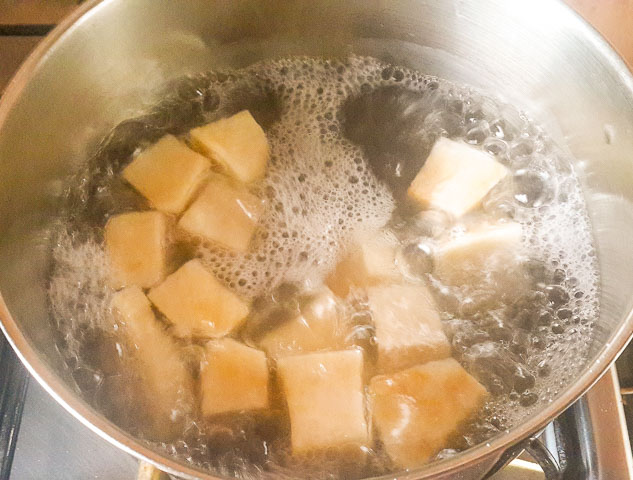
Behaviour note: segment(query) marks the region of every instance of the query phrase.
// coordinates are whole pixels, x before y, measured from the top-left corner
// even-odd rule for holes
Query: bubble
[[[558,268],[556,269],[555,269],[552,275],[552,282],[556,284],[563,284],[567,277],[565,270]]]
[[[513,389],[515,378],[518,372],[517,361],[512,354],[500,345],[490,341],[479,342],[466,349],[462,357],[467,366],[469,371],[479,379],[484,385],[495,390],[502,390],[497,394],[508,392]]]
[[[415,235],[436,238],[444,233],[452,222],[452,220],[448,214],[439,210],[424,210],[407,221],[412,222],[406,227],[412,230]]]
[[[531,373],[527,372],[525,368],[519,366],[516,373],[514,375],[514,390],[519,393],[524,393],[525,391],[534,387],[536,382],[535,377]]]
[[[474,145],[478,145],[483,144],[490,135],[490,130],[486,122],[482,122],[476,126],[470,129],[466,134],[465,138],[467,143]]]
[[[533,405],[537,402],[539,398],[537,394],[533,392],[523,392],[520,397],[520,404],[523,406],[529,406]]]
[[[508,147],[506,142],[498,138],[487,138],[482,142],[482,146],[483,150],[497,157],[502,158],[507,151]]]
[[[482,206],[485,212],[490,214],[494,217],[500,218],[509,217],[511,218],[515,216],[516,206],[514,199],[514,189],[511,181],[504,179],[497,184],[484,198],[482,202]]]
[[[537,365],[538,369],[538,375],[541,377],[546,377],[551,373],[551,369],[550,365],[547,364],[545,360],[543,360]]]
[[[556,313],[557,317],[561,320],[563,320],[571,318],[573,314],[572,310],[568,308],[560,308]]]
[[[530,160],[530,156],[534,153],[535,149],[534,141],[530,138],[522,138],[515,142],[511,145],[509,154],[511,159],[514,164],[518,166],[522,166],[526,164]]]
[[[398,261],[398,265],[407,275],[411,275],[415,277],[422,278],[427,274],[431,273],[433,268],[433,251],[430,245],[422,239],[408,244],[399,250]]]
[[[514,199],[519,205],[527,207],[539,207],[552,201],[555,195],[552,189],[553,180],[544,172],[540,172],[527,169],[521,169],[516,171],[513,178],[515,187]]]
[[[553,306],[558,307],[567,304],[569,301],[569,293],[562,287],[558,285],[551,285],[547,286],[545,290],[548,296],[549,301],[551,302]]]

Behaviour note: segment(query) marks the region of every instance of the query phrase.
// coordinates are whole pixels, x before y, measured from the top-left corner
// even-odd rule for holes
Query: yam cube
[[[192,400],[194,396],[192,378],[185,365],[179,347],[154,316],[149,300],[136,285],[117,292],[114,296],[111,305],[119,326],[119,330],[125,335],[132,347],[132,353],[138,367],[142,389],[150,407],[147,412],[151,434],[157,439],[168,440],[181,433],[184,417],[193,410]]]
[[[173,323],[173,333],[180,337],[211,337],[215,338],[224,336],[237,327],[248,314],[249,308],[247,304],[234,293],[223,285],[208,271],[202,265],[199,260],[194,259],[189,261],[168,277],[159,285],[153,288],[148,295],[153,304]]]
[[[291,442],[293,454],[304,454],[309,452],[329,450],[333,451],[340,450],[359,453],[362,447],[368,445],[369,441],[368,427],[365,418],[365,405],[363,391],[363,353],[359,350],[346,350],[342,351],[316,353],[279,358],[277,365],[283,391],[288,405],[291,428]]]
[[[445,358],[451,356],[451,347],[443,330],[439,315],[431,294],[424,285],[388,285],[372,287],[367,290],[368,304],[375,325],[375,337],[378,351],[377,368],[380,373],[390,373],[430,361]]]
[[[145,150],[128,165],[122,172],[123,177],[144,196],[148,199],[153,207],[166,213],[177,214],[183,211],[206,176],[210,168],[210,161],[191,149],[171,135],[166,135],[155,144]]]
[[[339,350],[350,343],[345,340],[349,331],[341,314],[340,307],[332,292],[325,290],[317,295],[301,312],[297,317],[283,324],[267,334],[261,339],[259,344],[271,357],[276,358],[288,355],[313,352],[323,350]]]
[[[178,223],[180,227],[192,235],[199,236],[217,243],[227,248],[242,252],[247,250],[262,211],[262,204],[258,198],[253,195],[244,188],[231,184],[218,176],[214,176],[199,196],[184,214]]]
[[[359,239],[348,255],[342,260],[328,277],[326,281],[327,286],[337,295],[342,298],[346,297],[352,287],[365,287],[383,282],[396,280],[399,275],[395,262],[396,248],[396,240],[386,235],[378,235]]]
[[[192,145],[200,152],[219,163],[230,176],[242,182],[249,183],[259,179],[264,176],[269,156],[269,146],[265,133],[249,112],[245,110],[234,115],[194,129],[190,133]]]
[[[230,412],[263,409],[268,407],[268,383],[269,375],[266,356],[264,352],[247,346],[234,340],[228,338],[208,342],[206,346],[206,357],[200,374],[201,408],[203,415],[208,416]]]
[[[485,388],[466,372],[456,360],[451,358],[423,364],[391,375],[379,375],[370,380],[370,395],[374,424],[387,453],[396,466],[403,468],[414,468],[423,465],[442,449],[450,447],[450,439],[459,429],[483,404],[487,395]]]
[[[166,249],[166,219],[162,213],[153,211],[120,214],[110,218],[106,225],[104,234],[106,249],[108,255],[111,283],[116,288],[127,286],[136,285],[143,288],[150,287],[161,281],[165,275]]]
[[[507,174],[507,169],[490,155],[463,143],[454,141],[444,138],[440,138],[433,147],[423,166],[408,189],[408,196],[423,208],[443,210],[457,218],[479,205],[484,196]]]
[[[513,222],[482,225],[457,237],[451,238],[439,243],[435,253],[435,275],[445,283],[457,285],[472,282],[474,278],[486,276],[487,272],[502,271],[507,270],[521,258],[522,244],[522,228],[520,224]]]

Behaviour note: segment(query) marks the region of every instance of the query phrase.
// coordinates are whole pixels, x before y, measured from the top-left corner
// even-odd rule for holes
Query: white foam
[[[254,67],[245,77],[265,78],[273,90],[283,90],[284,109],[280,120],[267,133],[271,149],[271,159],[266,177],[259,194],[268,201],[252,253],[241,255],[226,254],[210,245],[202,245],[197,253],[216,275],[241,294],[250,297],[262,294],[284,281],[317,283],[333,268],[340,251],[356,233],[380,229],[389,219],[395,203],[388,189],[377,181],[367,167],[361,149],[340,136],[341,126],[335,114],[349,93],[356,93],[361,86],[350,73],[344,74],[342,82],[337,75],[332,75],[335,64],[323,61],[299,59],[279,61]],[[220,96],[231,97],[232,91],[230,84]]]
[[[102,245],[92,237],[79,239],[64,227],[58,229],[58,233],[52,253],[54,271],[49,283],[48,294],[53,319],[61,336],[61,349],[68,362],[72,362],[71,368],[80,368],[84,361],[80,356],[82,332],[97,328],[105,332],[112,332],[114,327],[108,312],[113,292],[107,284],[107,259]]]

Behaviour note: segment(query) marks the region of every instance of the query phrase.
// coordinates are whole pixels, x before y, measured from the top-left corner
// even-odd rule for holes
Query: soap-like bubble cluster
[[[63,227],[59,228],[52,254],[55,270],[49,284],[48,294],[52,312],[66,349],[77,353],[80,349],[80,339],[77,332],[85,331],[93,328],[108,329],[108,321],[103,312],[108,312],[113,292],[109,287],[107,280],[107,260],[101,244],[93,235],[80,235]]]
[[[253,297],[264,293],[284,281],[318,283],[333,267],[342,250],[351,238],[363,232],[374,232],[388,221],[394,206],[392,195],[367,167],[361,149],[343,136],[339,111],[346,96],[359,90],[358,71],[349,64],[322,61],[306,60],[285,60],[257,66],[240,73],[231,84],[212,82],[221,99],[219,104],[230,103],[245,90],[253,90],[252,82],[266,85],[269,90],[277,93],[281,107],[278,120],[267,129],[271,155],[266,177],[258,188],[259,196],[266,200],[266,209],[254,239],[252,253],[233,254],[203,242],[196,252],[219,278],[245,296]]]
[[[246,338],[270,327],[270,319],[297,314],[297,295],[320,284],[355,237],[387,227],[400,244],[396,264],[407,281],[429,281],[455,356],[492,394],[479,419],[470,426],[456,447],[467,448],[515,425],[548,402],[569,385],[586,361],[593,324],[598,315],[598,270],[586,208],[568,156],[524,114],[469,88],[369,58],[351,57],[345,60],[294,58],[263,62],[238,71],[209,73],[177,80],[156,109],[118,125],[103,141],[68,190],[68,212],[55,240],[49,295],[52,313],[60,333],[59,345],[79,386],[89,399],[119,424],[132,428],[107,396],[130,396],[116,363],[126,358],[126,346],[118,343],[110,318],[106,260],[100,231],[108,217],[122,212],[149,208],[145,200],[120,178],[120,170],[143,149],[169,132],[187,141],[186,133],[193,127],[248,109],[266,132],[272,153],[265,178],[252,188],[264,203],[264,211],[248,253],[239,254],[179,233],[171,240],[170,271],[195,255],[223,282],[240,295],[255,300]],[[385,473],[391,468],[382,449],[370,452],[369,466],[362,471],[342,472],[337,464],[319,458],[321,467],[294,464],[286,443],[288,424],[273,411],[263,416],[244,416],[225,423],[191,418],[180,441],[156,446],[183,460],[225,475],[285,478],[326,478],[336,471],[347,478]],[[509,174],[483,199],[481,212],[467,215],[457,223],[441,211],[416,212],[406,200],[406,191],[436,141],[441,136],[462,141],[491,154],[508,168]],[[491,271],[471,285],[448,286],[433,276],[433,251],[440,236],[458,235],[483,218],[518,221],[523,227],[523,248],[504,276]],[[353,299],[347,307],[360,319],[356,333],[370,358],[372,354],[370,315]],[[86,344],[104,360],[92,363]],[[437,458],[452,456],[460,450],[446,449]]]

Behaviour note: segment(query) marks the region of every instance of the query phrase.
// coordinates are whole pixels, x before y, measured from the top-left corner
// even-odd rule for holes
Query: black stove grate
[[[0,332],[0,480],[7,480],[10,474],[13,456],[17,439],[24,401],[28,384],[28,375],[25,369],[19,361],[12,349]]]

